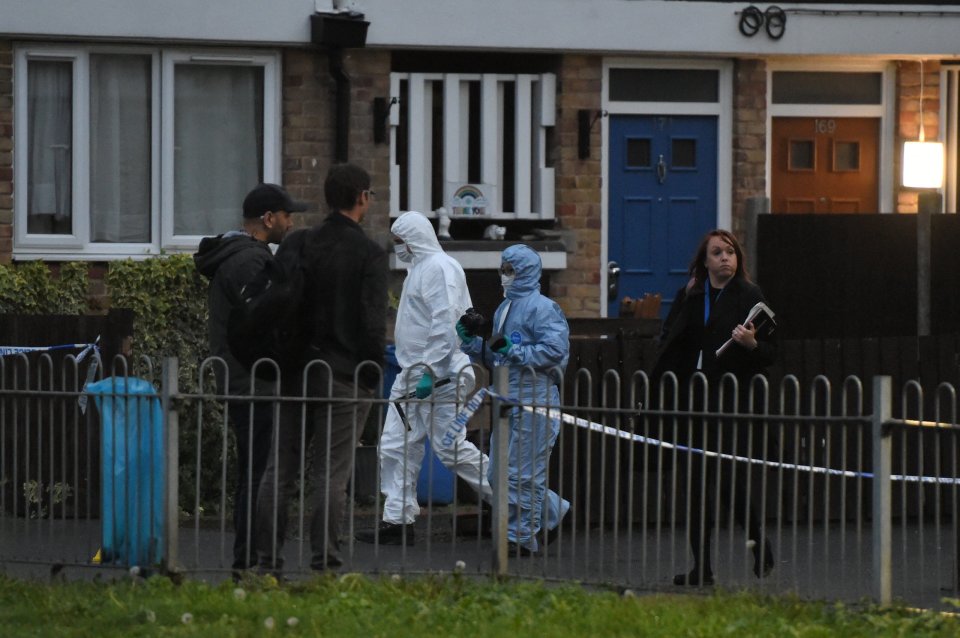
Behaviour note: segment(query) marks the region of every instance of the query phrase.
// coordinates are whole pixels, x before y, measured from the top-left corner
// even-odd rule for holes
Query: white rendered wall
[[[370,23],[367,45],[374,47],[401,47],[628,53],[656,52],[674,54],[738,55],[960,55],[960,6],[807,4],[816,13],[800,15],[789,11],[803,5],[787,5],[788,17],[784,37],[775,42],[762,31],[749,39],[737,31],[738,13],[750,2],[736,3],[630,0],[336,0],[337,4],[363,12]],[[0,0],[0,34],[23,38],[95,37],[100,38],[276,45],[309,44],[309,15],[316,9],[329,10],[333,0]],[[821,15],[825,12],[854,9],[861,15]],[[903,16],[868,15],[872,11],[891,14],[903,10]]]

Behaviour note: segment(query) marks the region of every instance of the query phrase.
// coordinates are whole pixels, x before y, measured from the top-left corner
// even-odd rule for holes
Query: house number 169
[[[819,134],[833,134],[836,130],[836,123],[834,119],[815,119],[815,132]]]

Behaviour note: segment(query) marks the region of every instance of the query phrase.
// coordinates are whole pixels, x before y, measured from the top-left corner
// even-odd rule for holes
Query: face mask
[[[500,276],[502,285],[505,290],[509,288],[514,283],[515,277],[515,273],[513,274],[501,274]]]
[[[412,262],[414,256],[405,242],[401,243],[394,244],[395,253],[398,259],[404,262]]]

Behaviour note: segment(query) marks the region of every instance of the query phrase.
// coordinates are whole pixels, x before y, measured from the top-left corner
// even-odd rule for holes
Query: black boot
[[[372,544],[377,542],[381,545],[413,545],[415,541],[414,529],[413,524],[402,524],[390,523],[385,521],[380,523],[378,528],[371,530],[358,531],[355,535],[356,540],[363,542]]]
[[[689,586],[702,587],[711,586],[715,583],[711,569],[701,570],[700,566],[695,566],[693,570],[688,574],[676,574],[673,580],[674,585],[679,586]]]
[[[753,546],[754,562],[753,571],[757,578],[762,578],[768,576],[772,571],[775,565],[775,561],[772,550],[772,546],[769,539],[765,539],[763,545],[762,557],[759,543]]]

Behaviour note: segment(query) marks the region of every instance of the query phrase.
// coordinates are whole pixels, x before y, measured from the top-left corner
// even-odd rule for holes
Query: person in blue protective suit
[[[478,336],[473,334],[461,319],[456,325],[461,340],[461,349],[475,359],[492,357],[495,365],[509,367],[509,394],[526,406],[560,406],[559,385],[569,358],[569,329],[564,315],[558,304],[540,293],[541,259],[537,252],[525,245],[513,245],[502,253],[500,272],[505,298],[493,315],[493,335],[487,344]],[[548,544],[570,507],[570,503],[546,488],[549,458],[560,429],[560,420],[514,407],[511,411],[508,450],[508,537],[511,553],[530,556],[539,550],[537,534],[542,529],[547,530],[545,540]],[[496,475],[496,459],[491,458],[490,479]],[[490,443],[493,450],[496,446],[495,440]]]

